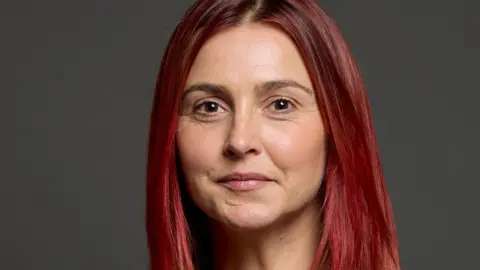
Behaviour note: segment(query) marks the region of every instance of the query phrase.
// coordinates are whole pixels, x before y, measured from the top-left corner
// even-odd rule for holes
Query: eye
[[[276,113],[285,113],[289,112],[294,109],[295,106],[291,100],[287,98],[278,98],[269,104],[268,110],[273,112]]]
[[[200,104],[196,107],[196,109],[202,111],[202,110],[206,113],[213,113],[218,112],[223,109],[222,108],[218,103],[210,101],[207,101]]]
[[[193,108],[193,112],[196,117],[203,118],[210,118],[218,116],[219,113],[223,113],[226,111],[219,103],[212,101],[205,101],[200,103]]]

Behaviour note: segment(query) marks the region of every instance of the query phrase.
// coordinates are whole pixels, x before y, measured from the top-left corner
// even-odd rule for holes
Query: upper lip
[[[262,174],[258,173],[249,172],[247,173],[243,173],[235,172],[222,177],[217,180],[217,182],[237,181],[257,180],[260,181],[272,181],[268,177]]]

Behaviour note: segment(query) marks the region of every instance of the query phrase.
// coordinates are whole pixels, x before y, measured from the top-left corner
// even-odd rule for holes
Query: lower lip
[[[260,180],[245,180],[243,181],[237,180],[233,181],[228,181],[220,183],[222,185],[234,191],[249,191],[254,190],[260,188],[268,183],[270,181]]]

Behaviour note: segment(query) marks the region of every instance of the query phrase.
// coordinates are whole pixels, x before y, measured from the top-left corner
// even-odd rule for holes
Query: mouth
[[[274,182],[266,176],[262,174],[256,173],[232,173],[221,178],[216,181],[219,184],[233,191],[249,191],[259,189],[270,182]]]

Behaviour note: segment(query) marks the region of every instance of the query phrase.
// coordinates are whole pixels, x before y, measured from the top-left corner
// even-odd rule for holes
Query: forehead
[[[310,86],[308,74],[297,48],[291,39],[282,31],[272,26],[261,24],[248,24],[227,29],[214,36],[206,42],[199,52],[193,64],[186,84],[201,81],[207,81],[225,84],[252,83],[275,79],[293,79]]]

